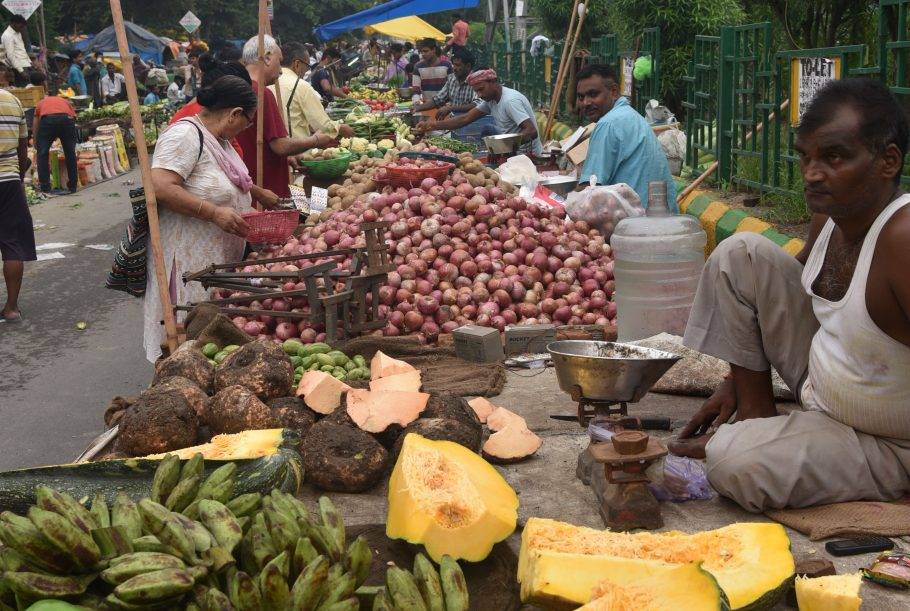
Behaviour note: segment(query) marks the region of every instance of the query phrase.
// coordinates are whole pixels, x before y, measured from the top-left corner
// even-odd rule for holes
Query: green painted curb
[[[716,227],[716,241],[718,244],[735,233],[736,229],[742,220],[748,216],[743,210],[735,209],[731,209],[718,220]]]
[[[705,194],[701,194],[694,199],[686,208],[686,214],[699,218],[713,201],[709,195]]]
[[[773,228],[770,228],[762,233],[763,236],[773,241],[778,245],[782,247],[789,242],[792,238],[791,236],[785,235],[779,232]]]

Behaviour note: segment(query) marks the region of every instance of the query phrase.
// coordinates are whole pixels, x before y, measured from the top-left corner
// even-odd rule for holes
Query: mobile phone
[[[894,548],[894,543],[888,538],[881,536],[869,536],[850,539],[830,541],[825,544],[826,551],[833,556],[845,556],[862,554],[889,550]]]

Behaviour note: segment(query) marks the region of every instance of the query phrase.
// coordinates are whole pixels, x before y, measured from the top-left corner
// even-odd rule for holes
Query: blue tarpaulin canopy
[[[163,64],[163,51],[166,45],[160,38],[147,30],[126,20],[125,26],[130,52],[138,55],[144,61],[153,61],[159,64]],[[116,34],[113,26],[109,26],[97,34],[77,43],[74,47],[87,53],[96,51],[105,52],[117,52],[119,49],[116,38]]]
[[[396,18],[456,10],[462,10],[475,7],[479,4],[479,0],[389,0],[391,1],[370,8],[327,24],[319,26],[314,29],[315,34],[324,42],[350,31],[390,20]]]

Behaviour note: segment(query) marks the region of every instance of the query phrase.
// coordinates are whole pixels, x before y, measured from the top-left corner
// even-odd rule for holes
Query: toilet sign
[[[21,16],[28,20],[41,4],[41,0],[3,0],[2,6],[12,13]]]
[[[197,30],[201,24],[201,20],[191,11],[187,11],[187,13],[183,16],[179,22],[182,27],[189,33],[191,34]]]
[[[791,59],[790,108],[790,124],[796,127],[815,95],[829,82],[840,79],[841,75],[841,57],[796,57]]]
[[[628,98],[632,97],[633,89],[635,58],[630,56],[625,56],[620,58],[621,67],[620,80],[620,94]]]

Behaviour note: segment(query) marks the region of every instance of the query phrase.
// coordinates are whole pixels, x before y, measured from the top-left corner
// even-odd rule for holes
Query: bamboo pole
[[[703,182],[715,172],[719,166],[719,161],[714,161],[707,169],[678,195],[677,202],[681,202],[686,197]],[[755,135],[762,131],[764,127],[764,121],[758,123],[753,131],[748,132],[744,138],[743,142],[747,142]],[[784,112],[789,106],[790,100],[788,99],[783,101],[778,112]],[[778,111],[770,113],[768,120],[769,122],[774,120]]]
[[[151,178],[151,172],[142,119],[139,110],[139,103],[132,63],[132,56],[129,50],[120,0],[110,0],[110,3],[130,108],[131,118],[138,158],[140,173],[145,195],[149,228],[149,238],[154,264],[159,296],[162,306],[168,348],[173,353],[177,348],[177,331],[175,317],[170,298],[164,258],[162,248],[156,198]]]
[[[580,0],[574,0],[570,22],[567,32],[566,40],[563,48],[557,73],[557,78],[556,80],[557,86],[560,82],[560,77],[563,73],[569,46],[569,41],[573,32],[577,13],[577,8]],[[549,111],[542,140],[546,140],[551,130],[555,116],[556,108],[558,104],[558,89],[554,87],[551,93],[551,98]]]
[[[256,138],[256,166],[257,172],[256,183],[261,189],[263,185],[263,154],[264,140],[263,136],[264,126],[264,104],[266,84],[264,80],[266,70],[264,38],[268,20],[267,15],[267,0],[259,0],[258,19],[258,58],[260,66],[260,72],[257,89]]]
[[[574,58],[578,42],[584,23],[586,16],[588,13],[587,7],[583,2],[579,6],[581,6],[579,19],[575,35],[573,39],[571,48],[565,68],[567,73],[565,74],[574,73]],[[561,96],[563,83],[559,84],[556,94],[557,106]],[[549,131],[545,134],[545,138],[549,138]]]

